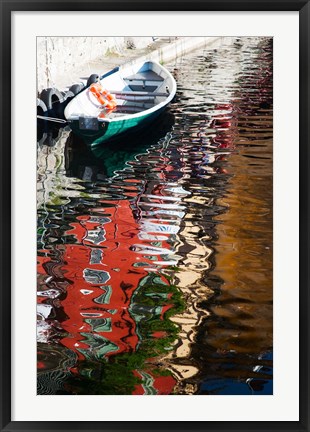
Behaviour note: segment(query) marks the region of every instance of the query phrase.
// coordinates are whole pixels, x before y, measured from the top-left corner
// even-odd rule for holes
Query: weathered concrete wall
[[[183,56],[187,53],[195,49],[221,44],[222,37],[162,37],[155,40],[151,37],[37,37],[37,84],[38,92],[45,88],[54,87],[62,90],[76,82],[80,82],[82,77],[87,79],[92,73],[102,74],[116,66],[126,63],[149,60],[155,60],[164,63]]]
[[[134,50],[144,48],[153,42],[152,37],[37,37],[37,83],[38,91],[48,87],[58,87],[58,83],[63,81],[63,77],[66,77],[66,84],[70,86],[76,79],[76,70],[84,71],[86,65],[94,60],[103,60],[105,56],[117,55],[121,55],[126,48]],[[89,66],[90,75],[93,72]]]
[[[181,57],[190,52],[196,49],[203,48],[217,41],[222,38],[216,37],[181,37],[175,39],[173,43],[163,45],[156,50],[145,55],[139,58],[139,60],[152,60],[157,61],[162,63],[170,61],[176,58]]]

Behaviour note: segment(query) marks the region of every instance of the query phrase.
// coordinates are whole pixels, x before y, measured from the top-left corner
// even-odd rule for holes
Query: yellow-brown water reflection
[[[213,339],[209,332],[209,343],[218,349],[231,350],[246,353],[260,352],[272,346],[272,205],[272,181],[271,164],[265,165],[255,174],[251,165],[245,165],[245,159],[239,157],[232,156],[226,166],[236,174],[230,180],[229,188],[235,193],[226,195],[222,203],[228,207],[228,211],[217,218],[219,222],[217,230],[218,238],[216,245],[217,252],[216,259],[216,274],[225,281],[221,287],[221,296],[220,305],[212,307],[212,311],[218,316],[234,322],[242,327],[242,333],[238,329],[225,332],[218,331]],[[243,148],[240,152],[250,153],[248,149]]]
[[[246,46],[229,53],[229,58],[223,58],[221,50],[216,54],[211,54],[213,68],[207,71],[211,95],[223,104],[216,106],[223,111],[212,113],[212,121],[207,126],[205,135],[201,127],[200,141],[206,135],[212,136],[212,128],[216,128],[216,136],[211,138],[211,144],[234,151],[216,158],[205,169],[202,175],[204,186],[211,180],[212,186],[207,194],[212,196],[212,187],[216,192],[215,200],[204,203],[205,208],[214,209],[213,219],[197,218],[197,209],[189,208],[187,219],[194,218],[197,227],[202,226],[202,231],[210,235],[205,252],[200,258],[202,278],[199,278],[199,259],[192,262],[192,268],[187,277],[187,287],[182,289],[185,293],[196,292],[196,297],[186,294],[196,307],[191,313],[192,325],[191,332],[184,331],[186,324],[180,315],[174,318],[183,330],[176,350],[168,356],[173,370],[177,363],[180,380],[176,393],[225,394],[247,394],[272,392],[271,378],[273,317],[272,312],[272,161],[272,49],[270,44],[263,47],[259,42],[256,50]],[[224,81],[228,62],[232,65],[232,75],[236,79],[234,84],[227,84],[226,89],[231,106],[224,104],[219,84]],[[200,241],[198,236],[194,240],[198,248]],[[217,70],[221,63],[224,69]],[[204,290],[203,295],[199,290],[202,286]],[[196,274],[192,271],[196,265]],[[193,190],[192,183],[188,190]]]

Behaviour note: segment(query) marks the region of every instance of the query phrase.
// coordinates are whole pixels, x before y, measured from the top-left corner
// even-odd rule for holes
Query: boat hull
[[[97,146],[109,141],[109,142],[120,139],[125,136],[135,133],[140,129],[145,127],[152,123],[165,109],[167,107],[164,107],[159,110],[150,114],[146,114],[143,116],[130,118],[125,120],[120,119],[119,121],[115,122],[99,122],[97,131],[91,130],[85,130],[81,131],[78,119],[70,123],[70,126],[74,133],[84,138],[86,144],[92,147]]]

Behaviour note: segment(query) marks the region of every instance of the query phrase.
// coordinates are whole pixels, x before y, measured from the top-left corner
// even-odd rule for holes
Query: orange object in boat
[[[115,97],[105,89],[103,89],[100,83],[93,83],[90,87],[89,89],[97,99],[99,103],[103,106],[109,108],[107,109],[112,110],[116,107],[117,103]]]

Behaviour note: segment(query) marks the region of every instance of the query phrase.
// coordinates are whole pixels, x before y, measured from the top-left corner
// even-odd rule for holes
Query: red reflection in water
[[[161,254],[146,241],[138,237],[142,227],[134,217],[132,207],[128,200],[110,201],[111,207],[102,211],[102,216],[85,215],[77,217],[77,222],[70,224],[72,228],[65,233],[75,238],[76,244],[55,245],[58,263],[52,262],[50,257],[38,257],[38,277],[41,284],[37,302],[46,307],[47,313],[44,317],[47,326],[45,330],[49,337],[61,323],[61,328],[66,334],[58,340],[62,345],[75,352],[79,360],[98,360],[122,353],[135,351],[139,342],[135,318],[130,312],[130,306],[133,294],[150,271],[157,271],[154,258],[158,264],[162,261]],[[152,380],[158,394],[165,394],[173,388],[175,381],[172,377],[163,377]],[[46,298],[50,293],[51,278],[55,280],[57,275],[57,285],[65,297],[61,300]],[[44,370],[49,367],[40,359],[37,369]],[[161,306],[161,318],[172,305]],[[161,274],[157,274],[164,284],[169,285],[167,278]],[[138,386],[134,394],[144,394],[143,386]],[[166,337],[165,332],[152,334],[154,338]],[[163,240],[160,247],[169,249],[170,245]],[[52,304],[55,316],[47,308]],[[71,367],[71,373],[78,373],[77,368]],[[60,305],[62,309],[61,317],[57,317]],[[155,189],[154,194],[159,194]],[[163,238],[169,239],[169,235]],[[61,286],[59,279],[63,281]]]

